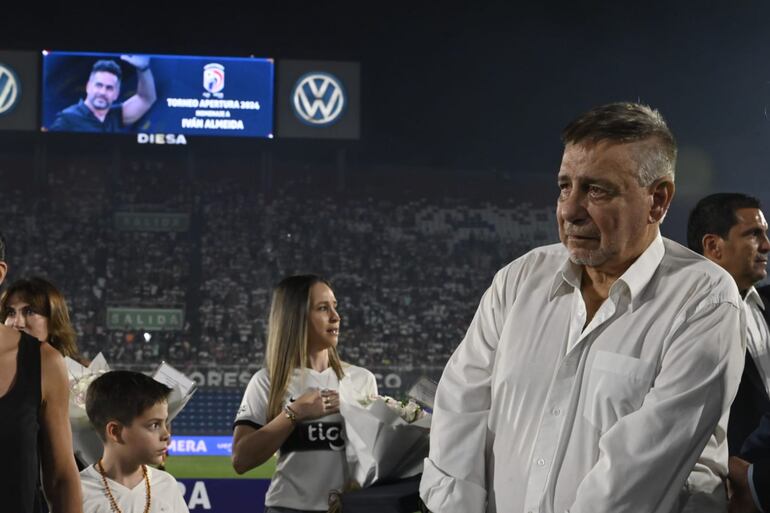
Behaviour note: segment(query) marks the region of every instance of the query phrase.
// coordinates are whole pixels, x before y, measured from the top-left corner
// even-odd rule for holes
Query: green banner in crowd
[[[189,229],[190,222],[189,215],[185,213],[169,213],[157,212],[153,213],[143,212],[115,212],[115,226],[117,230],[130,231],[183,232]]]
[[[180,309],[135,308],[109,307],[107,310],[107,328],[113,330],[181,330],[184,322],[184,311]]]

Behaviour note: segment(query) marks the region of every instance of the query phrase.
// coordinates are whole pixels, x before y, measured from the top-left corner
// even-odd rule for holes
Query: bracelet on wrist
[[[292,423],[296,423],[297,421],[297,416],[295,411],[291,409],[289,405],[285,405],[283,409],[283,412],[287,419],[289,419]]]
[[[144,72],[150,69],[150,66],[148,65],[146,66],[141,68],[137,68],[137,71],[140,72]]]

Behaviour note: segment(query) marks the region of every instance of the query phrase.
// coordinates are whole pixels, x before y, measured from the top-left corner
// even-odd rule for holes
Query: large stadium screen
[[[43,131],[115,133],[140,133],[264,137],[273,137],[273,86],[274,65],[272,59],[165,55],[60,52],[44,51],[41,126]]]

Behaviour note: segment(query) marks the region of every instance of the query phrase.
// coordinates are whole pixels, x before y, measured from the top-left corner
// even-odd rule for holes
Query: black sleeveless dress
[[[40,342],[26,333],[21,333],[17,361],[16,378],[7,393],[0,398],[0,451],[2,464],[0,466],[0,510],[17,513],[36,513],[40,510],[39,479],[39,448],[41,389],[41,367]]]

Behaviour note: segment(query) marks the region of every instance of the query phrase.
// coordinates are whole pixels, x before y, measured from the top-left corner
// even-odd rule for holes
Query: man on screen
[[[151,107],[156,99],[155,82],[149,65],[150,57],[137,55],[122,55],[121,59],[135,67],[137,72],[137,92],[122,103],[116,103],[120,93],[122,74],[120,66],[114,60],[99,60],[93,66],[86,87],[86,98],[58,113],[53,123],[49,128],[50,131],[101,132],[121,132],[141,118]]]
[[[731,275],[714,263],[661,236],[659,227],[674,195],[676,146],[674,138],[659,112],[636,103],[615,103],[595,108],[570,123],[561,135],[565,145],[558,177],[556,217],[562,243],[536,248],[500,270],[484,295],[466,335],[445,368],[436,393],[428,454],[419,491],[430,511],[440,513],[679,513],[692,490],[685,484],[697,460],[736,393],[743,365],[741,299]]]

